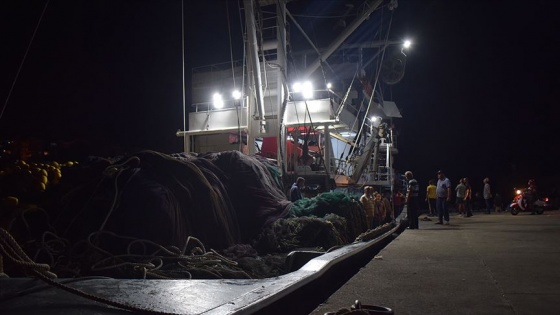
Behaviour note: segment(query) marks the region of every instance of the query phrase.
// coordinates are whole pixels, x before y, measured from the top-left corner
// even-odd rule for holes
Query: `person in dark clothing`
[[[301,190],[302,190],[305,184],[305,179],[302,177],[298,177],[295,183],[291,186],[290,193],[290,199],[293,203],[294,202],[303,198]]]
[[[468,178],[464,177],[466,178],[463,178],[466,188],[466,190],[464,200],[465,207],[466,213],[466,217],[470,217],[473,215],[472,212],[472,189],[469,183]]]
[[[527,200],[527,205],[531,211],[532,215],[536,214],[534,203],[537,199],[536,198],[537,188],[536,183],[534,179],[530,179],[528,182],[528,186],[525,192],[525,196]]]
[[[483,181],[484,186],[483,189],[483,196],[485,203],[485,208],[486,214],[490,214],[492,209],[493,209],[493,199],[492,201],[493,196],[490,184],[490,180],[487,176]]]
[[[394,208],[394,217],[398,217],[402,211],[404,206],[405,196],[400,190],[396,190],[396,192],[393,198]]]
[[[405,176],[407,180],[407,193],[406,197],[407,211],[407,216],[409,223],[409,229],[419,229],[419,223],[418,219],[419,213],[419,201],[418,203],[419,189],[418,182],[413,177],[413,173],[410,171],[405,172]]]

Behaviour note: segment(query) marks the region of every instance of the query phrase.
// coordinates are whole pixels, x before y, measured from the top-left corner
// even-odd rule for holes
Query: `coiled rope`
[[[175,313],[171,313],[140,308],[129,304],[115,301],[102,297],[91,294],[76,288],[71,287],[53,280],[58,276],[51,272],[48,264],[41,264],[35,263],[32,259],[28,257],[20,246],[10,233],[2,228],[0,228],[0,277],[8,277],[3,272],[3,258],[4,256],[14,263],[26,269],[41,280],[52,286],[56,287],[65,291],[91,300],[118,308],[135,312],[150,314],[155,314],[170,315]],[[195,251],[201,251],[204,255],[213,257],[207,261],[213,264],[219,262],[225,262],[235,264],[236,263],[220,255],[213,251],[207,253],[198,239],[189,237],[185,245],[185,249],[191,240],[195,241],[199,246],[195,247]]]
[[[17,265],[27,270],[33,272],[49,279],[54,279],[58,276],[50,271],[50,266],[47,264],[39,264],[34,262],[23,250],[20,246],[15,240],[10,233],[2,228],[0,228],[0,246],[1,254]]]

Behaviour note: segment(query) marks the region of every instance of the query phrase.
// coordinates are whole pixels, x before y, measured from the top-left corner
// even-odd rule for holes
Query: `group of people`
[[[473,208],[473,191],[468,178],[461,178],[458,184],[453,188],[450,180],[446,177],[444,172],[440,170],[437,173],[438,181],[430,180],[426,190],[426,196],[425,200],[428,204],[429,216],[438,216],[438,220],[435,224],[449,224],[449,208],[453,194],[455,197],[455,203],[458,214],[464,217],[471,217]],[[494,196],[490,184],[490,180],[487,176],[483,181],[483,185],[482,197],[484,200],[484,209],[486,213],[490,213],[494,206]],[[496,211],[500,211],[501,207],[496,206]]]
[[[419,195],[419,185],[412,172],[408,170],[405,174],[406,182],[406,194],[403,194],[397,189],[393,198],[394,209],[390,199],[375,191],[372,186],[364,186],[364,192],[359,200],[364,209],[369,228],[375,228],[386,223],[392,222],[402,209],[407,204],[407,216],[409,224],[408,229],[418,229],[419,225],[420,206]],[[464,217],[471,217],[473,206],[473,192],[468,178],[461,178],[458,183],[453,189],[450,179],[446,177],[444,171],[440,170],[437,173],[437,181],[431,179],[426,189],[426,196],[425,201],[428,205],[429,216],[438,216],[437,224],[448,225],[450,220],[449,209],[452,196],[455,195],[455,202],[458,214]],[[489,178],[484,178],[483,183],[482,197],[484,200],[486,213],[490,213],[494,205],[494,197],[491,188]],[[299,177],[290,189],[290,200],[294,202],[302,198],[301,190],[305,184],[305,178]]]
[[[363,207],[366,215],[366,219],[368,224],[368,228],[372,229],[382,225],[386,223],[391,223],[394,219],[394,211],[391,203],[387,197],[378,192],[376,192],[372,186],[365,186],[364,189],[364,193],[359,200]]]
[[[363,207],[365,212],[368,228],[372,229],[384,224],[392,222],[395,217],[393,208],[391,203],[387,197],[378,192],[376,192],[372,186],[366,186],[364,189],[364,193],[359,200]],[[305,179],[302,177],[298,177],[291,187],[289,193],[290,201],[294,202],[303,198],[302,190],[305,186]]]
[[[449,217],[444,214],[449,212],[448,205],[452,198],[453,191],[455,192],[455,203],[457,208],[457,212],[464,217],[468,217],[472,216],[472,189],[467,178],[461,178],[457,186],[453,189],[450,180],[445,176],[444,172],[440,170],[437,174],[438,178],[437,185],[435,180],[430,180],[426,190],[426,196],[425,200],[428,204],[429,216],[434,216],[437,214],[440,222],[447,217]],[[440,207],[443,211],[443,218],[440,218]]]

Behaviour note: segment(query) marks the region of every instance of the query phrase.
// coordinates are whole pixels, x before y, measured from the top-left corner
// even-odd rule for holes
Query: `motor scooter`
[[[516,215],[521,212],[528,212],[535,213],[540,215],[544,213],[544,209],[548,207],[548,198],[536,198],[532,205],[529,205],[529,194],[526,189],[515,189],[515,196],[510,205],[509,209],[512,215]]]

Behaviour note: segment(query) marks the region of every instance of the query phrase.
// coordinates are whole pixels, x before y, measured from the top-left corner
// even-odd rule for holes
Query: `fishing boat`
[[[404,228],[399,221],[368,231],[365,215],[353,196],[368,184],[389,195],[402,182],[393,165],[398,150],[394,119],[401,117],[397,104],[385,97],[384,86],[398,83],[404,74],[406,59],[401,41],[390,40],[390,16],[397,7],[397,1],[294,1],[244,0],[238,9],[243,13],[243,59],[192,69],[192,100],[190,108],[184,110],[185,125],[176,135],[183,138],[184,152],[171,156],[153,152],[141,152],[115,161],[101,160],[82,170],[88,177],[72,187],[72,197],[87,196],[87,204],[81,204],[80,216],[62,217],[65,234],[86,239],[81,243],[94,247],[89,257],[95,259],[91,270],[125,270],[130,273],[124,278],[98,276],[57,278],[51,275],[47,264],[36,264],[10,235],[0,230],[1,245],[20,259],[17,263],[32,265],[31,274],[49,284],[44,287],[31,277],[0,279],[0,310],[5,314],[79,312],[85,314],[114,314],[124,310],[163,314],[306,314],[351,276]],[[281,257],[288,269],[286,273],[262,278],[247,276],[227,254],[237,255],[236,250],[247,249],[253,261],[265,260],[241,245],[259,236],[253,246],[294,249],[293,239],[281,239],[285,231],[296,233],[290,224],[303,221],[326,228],[327,233],[313,235],[313,248],[293,250]],[[293,209],[298,203],[290,203],[282,190],[298,177],[304,177],[309,187],[307,193],[315,205],[325,204],[331,193],[340,193],[336,205],[319,211],[325,217],[296,218]],[[306,29],[312,22],[303,23],[297,12],[309,5],[318,5],[338,12],[336,22],[320,26],[332,31],[330,44],[323,46],[311,40]],[[72,271],[65,256],[55,256],[52,249],[68,245],[62,236],[44,232],[42,239],[33,243],[43,246],[33,258],[46,254],[55,263]],[[311,49],[298,49],[294,41],[299,36]],[[283,234],[270,239],[264,228]],[[188,272],[172,270],[171,265],[191,268]],[[126,247],[127,255],[107,254]],[[96,197],[86,192],[104,190],[106,194]],[[103,175],[99,181],[88,181],[94,173]],[[148,259],[137,251],[154,253]],[[157,189],[157,193],[146,190],[146,186]],[[259,273],[256,266],[251,275]]]

